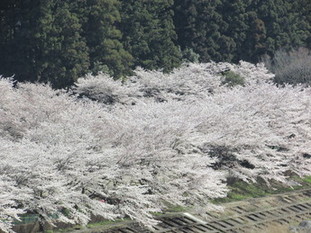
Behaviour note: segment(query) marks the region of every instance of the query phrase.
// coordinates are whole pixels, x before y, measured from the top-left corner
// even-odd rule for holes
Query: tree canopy
[[[237,62],[241,60],[257,62],[265,55],[274,56],[275,52],[281,49],[289,50],[301,47],[311,48],[311,42],[310,2],[305,0],[293,1],[289,0],[263,1],[237,0],[233,1],[225,0],[200,0],[196,1],[188,0],[158,0],[154,1],[138,0],[88,0],[80,1],[40,0],[10,1],[1,1],[0,10],[0,74],[6,76],[14,75],[15,79],[22,81],[31,81],[50,82],[54,87],[59,88],[72,85],[78,78],[88,73],[96,74],[100,72],[108,73],[118,79],[130,74],[138,66],[152,70],[161,69],[168,73],[184,61],[197,60],[201,62],[216,61],[224,61]]]
[[[240,179],[250,182],[260,179],[268,182],[276,180],[285,184],[290,181],[289,173],[300,175],[311,175],[310,164],[310,144],[311,136],[310,113],[310,87],[292,86],[278,87],[271,82],[273,76],[264,66],[242,62],[238,65],[225,63],[187,64],[168,74],[157,71],[149,71],[139,68],[132,77],[124,81],[115,81],[106,74],[92,75],[78,79],[72,93],[53,89],[46,85],[26,83],[15,84],[9,79],[0,79],[0,219],[0,230],[9,232],[14,218],[23,213],[36,214],[42,222],[61,222],[86,225],[93,216],[101,216],[106,219],[113,219],[129,217],[147,226],[157,224],[152,213],[165,211],[167,204],[194,207],[203,215],[211,206],[211,199],[225,196],[228,190],[226,186],[227,180]]]
[[[121,6],[122,4],[121,13],[122,13],[121,30],[123,33],[123,42],[127,50],[134,56],[135,62],[135,66],[140,66],[144,68],[152,70],[155,69],[162,69],[166,71],[169,71],[181,64],[181,54],[176,44],[175,44],[177,37],[174,29],[172,8],[173,2],[172,0],[157,0],[153,1],[139,0],[121,0]]]

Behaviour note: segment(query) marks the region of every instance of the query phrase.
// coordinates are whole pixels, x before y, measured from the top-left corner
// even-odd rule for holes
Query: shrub
[[[198,63],[200,58],[200,55],[194,52],[192,48],[187,48],[182,51],[182,56],[183,62],[188,63]]]
[[[229,70],[222,73],[224,80],[223,79],[222,84],[225,84],[231,87],[239,85],[244,86],[245,82],[245,78],[234,72]]]
[[[303,48],[296,49],[288,52],[281,50],[276,52],[273,58],[265,58],[264,61],[266,65],[270,70],[272,72],[276,74],[274,79],[275,83],[283,85],[284,84],[291,84],[295,85],[300,84],[305,84],[310,87],[311,83],[311,53],[309,49]]]

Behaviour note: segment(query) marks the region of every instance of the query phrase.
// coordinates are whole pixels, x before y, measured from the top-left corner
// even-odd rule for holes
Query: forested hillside
[[[273,56],[277,50],[311,46],[310,25],[310,0],[270,0],[264,1],[252,0],[198,0],[194,1],[186,0],[156,0],[152,1],[140,0],[84,0],[80,1],[60,0],[2,0],[0,4],[0,74],[7,77],[11,76],[20,81],[31,81],[50,82],[56,88],[70,86],[80,77],[90,72],[97,73],[101,71],[108,73],[116,78],[121,78],[131,73],[134,68],[138,66],[148,69],[162,69],[167,72],[178,66],[184,61],[195,62],[221,61],[236,62],[243,60],[257,63],[263,55]]]

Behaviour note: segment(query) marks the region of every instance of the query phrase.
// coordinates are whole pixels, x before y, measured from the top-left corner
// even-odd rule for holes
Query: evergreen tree
[[[254,62],[259,61],[261,56],[265,54],[273,55],[275,51],[281,48],[289,49],[306,45],[308,37],[310,41],[310,24],[307,19],[308,13],[308,0],[302,0],[304,3],[288,0],[269,0],[265,1],[257,0],[219,0],[215,1],[203,0],[194,1],[188,0],[175,1],[174,7],[175,13],[175,23],[179,40],[178,41],[183,50],[190,48],[200,55],[201,61],[207,61],[211,59],[217,61],[231,61],[236,62],[241,59]]]
[[[0,75],[9,75],[8,70],[9,70],[8,65],[8,52],[7,47],[8,49],[8,43],[11,38],[14,31],[10,29],[14,28],[11,23],[9,19],[12,14],[11,12],[14,11],[14,4],[13,6],[9,4],[11,2],[7,1],[1,1],[0,4],[0,55],[1,53],[0,60]]]
[[[266,31],[265,47],[267,54],[272,55],[281,48],[289,50],[296,47],[304,46],[306,42],[309,33],[307,25],[304,18],[301,17],[300,12],[302,9],[297,9],[294,2],[290,0],[268,0],[264,1],[256,0],[252,1],[251,8],[252,10],[257,12],[258,19],[262,20],[264,23]]]
[[[121,0],[121,7],[122,18],[121,29],[124,34],[123,37],[123,42],[127,50],[128,49],[135,59],[134,66],[141,66],[147,69],[156,69],[163,68],[164,71],[168,71],[177,66],[181,63],[181,53],[175,43],[176,39],[176,34],[174,30],[173,15],[171,8],[173,4],[173,0],[156,0],[152,1],[140,0]]]
[[[299,17],[303,20],[304,25],[306,29],[306,30],[303,31],[306,33],[307,40],[306,38],[306,47],[308,47],[311,51],[311,1],[309,0],[299,0],[293,2],[295,11],[299,13]]]
[[[79,22],[78,16],[71,11],[70,1],[50,0],[24,0],[17,3],[12,10],[13,19],[9,25],[9,31],[15,29],[9,39],[2,45],[6,47],[7,61],[2,64],[7,64],[4,74],[14,74],[16,79],[21,81],[25,80],[32,81],[50,82],[53,86],[58,88],[70,85],[80,76],[84,74],[88,67],[88,51],[84,40],[81,36],[81,25]]]
[[[176,1],[174,5],[175,15],[174,20],[178,37],[178,42],[182,49],[183,50],[190,48],[200,55],[200,61],[205,62],[210,60],[219,61],[232,59],[232,52],[236,46],[233,38],[228,37],[224,32],[228,31],[229,24],[223,20],[223,16],[221,14],[221,10],[222,4],[221,0],[209,1],[211,0],[199,0],[197,1],[185,0]]]
[[[37,53],[37,66],[36,64],[38,81],[49,81],[56,87],[62,87],[70,85],[82,75],[85,74],[89,66],[88,48],[87,47],[84,39],[81,35],[82,31],[82,27],[79,21],[78,15],[74,13],[69,1],[49,0],[41,0],[40,9],[40,16],[38,21],[38,25],[35,36],[35,40],[39,50]]]
[[[246,32],[246,37],[241,46],[239,50],[240,51],[239,56],[241,60],[249,61],[255,63],[259,61],[262,56],[266,53],[265,45],[266,35],[266,31],[265,24],[262,20],[258,18],[257,13],[253,11],[249,11],[251,12],[248,12],[248,17],[249,27],[247,31]]]
[[[249,18],[249,13],[247,10],[250,0],[222,0],[221,15],[223,16],[223,20],[228,24],[228,28],[222,32],[229,38],[234,41],[234,45],[231,51],[230,61],[238,62],[244,55],[243,46],[244,48],[244,43],[247,38],[247,33],[250,27]]]
[[[202,62],[212,61],[227,61],[236,62],[242,59],[247,61],[258,62],[263,55],[267,54],[271,56],[279,49],[289,50],[299,47],[311,47],[311,3],[307,0],[214,0],[181,0],[177,1],[169,0],[83,0],[79,1],[61,0],[2,0],[0,4],[0,75],[13,76],[19,80],[50,82],[55,87],[64,87],[73,84],[77,78],[90,71],[94,73],[101,71],[107,72],[117,78],[129,74],[131,69],[138,65],[148,69],[162,69],[167,72],[180,64],[183,55],[185,60],[198,59]]]
[[[26,0],[24,1],[5,1],[1,2],[0,18],[1,32],[0,40],[1,62],[0,69],[0,74],[8,76],[16,75],[15,78],[22,78],[19,76],[27,77],[29,78],[33,72],[33,62],[34,60],[31,52],[34,44],[31,35],[32,35],[31,30],[32,23],[28,18],[30,14],[36,15],[35,10],[28,7],[33,3],[30,0]]]
[[[133,58],[124,48],[121,42],[122,35],[120,30],[116,27],[120,23],[121,17],[119,11],[119,4],[118,0],[88,0],[80,3],[80,12],[82,8],[84,12],[80,14],[84,16],[83,33],[86,39],[88,48],[89,48],[91,65],[90,69],[95,73],[99,71],[106,71],[108,72],[117,78],[129,73]]]

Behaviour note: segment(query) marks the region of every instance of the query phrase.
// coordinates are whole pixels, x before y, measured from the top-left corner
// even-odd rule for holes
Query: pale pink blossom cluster
[[[155,224],[152,213],[164,211],[166,203],[188,206],[210,207],[210,199],[226,196],[226,179],[233,177],[255,182],[259,176],[268,182],[273,179],[288,183],[288,171],[301,175],[311,175],[311,111],[310,104],[311,89],[297,86],[276,87],[271,81],[273,77],[261,64],[255,65],[242,62],[238,65],[223,63],[187,64],[169,74],[155,71],[136,70],[134,75],[121,82],[102,74],[79,79],[72,92],[57,91],[40,84],[19,84],[15,87],[10,79],[0,79],[0,182],[0,229],[10,233],[12,219],[23,213],[35,213],[43,220],[51,222],[59,221],[71,223],[86,224],[93,215],[111,219],[129,217],[147,226]],[[245,78],[245,85],[229,87],[223,84],[223,72],[229,70]]]

